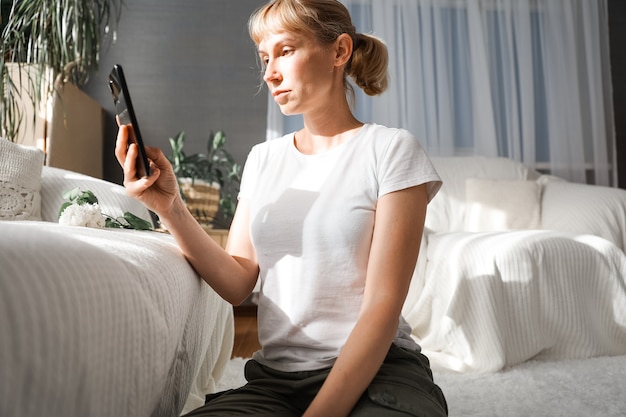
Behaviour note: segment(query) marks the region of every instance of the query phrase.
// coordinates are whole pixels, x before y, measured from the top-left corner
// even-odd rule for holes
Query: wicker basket
[[[219,209],[220,189],[219,184],[215,183],[211,184],[198,180],[192,183],[191,179],[181,178],[179,181],[181,191],[185,200],[186,206],[199,223],[207,225],[212,222]]]

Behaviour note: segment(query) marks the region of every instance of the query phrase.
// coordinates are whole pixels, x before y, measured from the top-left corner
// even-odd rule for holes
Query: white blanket
[[[422,279],[415,279],[403,311],[412,328],[414,336],[432,362],[434,368],[466,372],[491,372],[532,359],[567,359],[626,354],[626,255],[610,241],[594,236],[538,231],[483,233],[452,232],[428,235],[425,261],[421,260]]]
[[[177,416],[187,402],[187,409],[201,404],[205,393],[212,391],[231,354],[233,335],[232,309],[200,279],[180,253],[170,235],[154,232],[68,227],[46,222],[0,222],[0,415],[5,416],[104,416]]]

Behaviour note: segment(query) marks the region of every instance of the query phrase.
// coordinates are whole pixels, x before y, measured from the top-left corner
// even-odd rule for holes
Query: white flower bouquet
[[[63,193],[63,198],[67,200],[61,207],[59,211],[59,223],[64,225],[81,226],[97,228],[116,228],[146,230],[154,230],[151,223],[129,212],[125,212],[122,218],[116,218],[103,213],[102,212],[97,198],[91,190],[82,191],[78,187]]]

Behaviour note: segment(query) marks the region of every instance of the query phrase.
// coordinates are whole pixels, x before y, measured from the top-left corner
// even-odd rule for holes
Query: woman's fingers
[[[136,169],[137,161],[138,156],[139,158],[139,153],[137,145],[132,142],[128,147],[126,153],[125,159],[123,163],[123,167],[125,175],[125,179],[137,179],[137,167]]]
[[[115,155],[124,172],[124,177],[123,181],[127,194],[133,197],[140,199],[145,204],[155,210],[164,205],[161,197],[171,198],[172,195],[178,195],[177,184],[169,161],[160,149],[155,147],[146,147],[146,152],[151,169],[150,177],[137,178],[137,172],[139,153],[138,145],[129,140],[129,126],[122,125],[119,129],[116,141],[115,150]]]
[[[162,154],[161,150],[160,149],[155,147],[145,146],[146,155],[148,159],[154,161],[158,166],[160,161],[159,160]]]
[[[119,163],[123,168],[126,157],[128,145],[128,131],[126,126],[123,125],[119,127],[116,142],[115,151],[115,155]]]
[[[124,182],[125,184],[135,179],[136,175],[136,160],[138,156],[138,150],[136,144],[132,143],[129,146],[129,134],[128,127],[124,125],[121,125],[118,131],[115,148],[115,155],[118,162],[123,169],[124,173]]]

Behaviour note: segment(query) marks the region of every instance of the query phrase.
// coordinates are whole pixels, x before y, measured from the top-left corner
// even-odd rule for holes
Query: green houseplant
[[[102,48],[115,32],[115,26],[119,20],[121,10],[122,0],[1,0],[2,34],[0,60],[0,98],[0,136],[16,141],[18,132],[26,124],[35,124],[35,116],[30,120],[25,119],[25,103],[29,103],[36,110],[64,83],[71,83],[77,86],[84,85],[92,74],[98,67]]]
[[[169,138],[172,153],[169,158],[179,182],[182,196],[193,215],[200,223],[213,225],[220,228],[229,228],[236,206],[236,199],[241,178],[241,167],[225,148],[226,136],[223,131],[211,132],[207,142],[207,153],[188,154],[184,153],[185,132],[181,131],[173,137]]]

